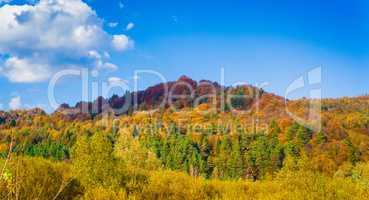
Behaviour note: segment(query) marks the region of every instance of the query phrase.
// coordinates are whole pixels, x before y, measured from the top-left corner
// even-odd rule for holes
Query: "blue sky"
[[[341,1],[295,0],[215,1],[205,0],[201,1],[125,0],[90,0],[82,2],[78,0],[65,0],[65,4],[58,4],[58,0],[54,0],[58,6],[67,9],[69,3],[84,7],[71,13],[70,17],[63,18],[62,24],[69,24],[71,29],[87,25],[95,25],[99,28],[80,33],[77,41],[68,37],[69,30],[60,29],[60,25],[51,22],[58,13],[45,14],[43,9],[53,5],[45,4],[43,8],[37,0],[30,6],[38,6],[37,9],[24,11],[16,19],[19,26],[26,25],[39,27],[34,33],[33,28],[25,29],[10,29],[0,26],[0,67],[0,91],[0,102],[3,108],[43,106],[46,110],[51,111],[47,96],[47,89],[50,78],[56,71],[68,68],[86,67],[90,70],[99,70],[98,76],[89,81],[103,82],[112,77],[123,79],[132,86],[135,70],[149,69],[159,72],[168,80],[173,80],[184,74],[197,80],[206,79],[220,82],[221,67],[225,69],[225,84],[230,85],[241,82],[257,85],[267,83],[266,90],[283,96],[290,83],[314,67],[322,67],[322,97],[356,96],[369,93],[369,3],[364,0]],[[81,99],[81,81],[77,78],[67,78],[58,84],[55,91],[57,101],[73,104]],[[139,89],[161,81],[158,77],[143,74],[139,79]],[[8,9],[3,1],[1,8],[4,16],[9,16]],[[14,0],[9,2],[11,6],[24,4],[28,2]],[[307,96],[307,90],[302,90],[293,97]],[[97,52],[102,58],[90,56],[92,51]],[[41,34],[48,36],[46,41],[40,40]],[[35,16],[43,16],[44,20],[40,23]],[[61,44],[52,41],[62,37]],[[26,40],[25,45],[16,42]],[[63,31],[63,35],[54,33]],[[83,39],[88,36],[95,39]],[[102,56],[105,52],[110,56]]]

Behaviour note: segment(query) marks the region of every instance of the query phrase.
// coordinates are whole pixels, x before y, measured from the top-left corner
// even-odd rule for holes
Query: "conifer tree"
[[[317,143],[319,144],[323,144],[327,142],[327,138],[324,132],[320,131],[320,133],[319,131],[316,137],[317,137]]]

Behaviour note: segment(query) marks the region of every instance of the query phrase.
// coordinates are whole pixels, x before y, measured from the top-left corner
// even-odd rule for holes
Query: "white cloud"
[[[41,0],[34,5],[5,5],[0,7],[0,54],[5,55],[4,66],[0,66],[0,74],[5,75],[11,82],[28,82],[45,81],[55,70],[71,67],[83,67],[98,68],[109,62],[107,56],[96,56],[99,55],[108,55],[110,51],[116,50],[120,51],[128,49],[133,43],[126,35],[109,35],[103,28],[103,22],[89,6],[81,0]]]
[[[120,86],[125,84],[126,82],[126,81],[118,77],[110,77],[109,79],[108,77],[108,82],[110,86]]]
[[[115,49],[119,51],[122,51],[127,50],[127,49],[132,47],[133,46],[133,42],[125,35],[114,35],[113,37],[112,44]]]
[[[95,59],[96,61],[95,65],[97,70],[104,70],[102,69],[112,70],[114,71],[118,69],[118,65],[117,67],[115,64],[108,62],[102,62],[103,58],[110,58],[110,55],[106,52],[104,52],[103,56],[101,55],[96,51],[89,51],[88,53],[90,58]]]
[[[94,50],[92,50],[88,52],[88,54],[91,58],[95,58],[96,60],[100,60],[101,59],[101,55],[96,51]]]
[[[134,28],[135,24],[131,22],[127,24],[126,29],[128,31]]]
[[[115,22],[110,22],[109,21],[108,26],[112,28],[117,27],[119,23]]]
[[[114,71],[118,69],[118,66],[112,63],[107,63],[109,62],[105,63],[99,68],[104,69],[113,70]]]
[[[13,97],[10,101],[9,104],[9,108],[12,110],[16,110],[21,108],[22,103],[21,101],[21,97],[19,96],[15,96],[17,97]]]
[[[50,74],[50,70],[48,65],[47,64],[39,63],[32,58],[33,59],[20,59],[16,57],[11,57],[5,61],[4,67],[0,70],[10,81],[15,82],[36,82],[45,80],[48,78]]]

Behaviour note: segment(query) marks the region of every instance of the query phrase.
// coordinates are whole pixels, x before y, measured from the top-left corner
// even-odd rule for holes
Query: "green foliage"
[[[317,138],[317,143],[319,144],[323,144],[327,142],[327,138],[324,132],[320,131],[319,133],[318,131]]]
[[[38,157],[39,156],[46,158],[52,158],[56,160],[64,160],[69,158],[69,148],[68,148],[64,145],[57,142],[49,141],[45,142],[39,143],[35,145],[26,145],[24,152],[25,155]]]
[[[6,123],[6,119],[2,117],[0,117],[0,125],[2,125]]]
[[[312,136],[311,131],[306,128],[302,126],[299,126],[298,131],[297,129],[296,137],[297,141],[296,142],[299,147],[302,148],[309,143],[310,140]]]
[[[299,129],[300,125],[298,123],[294,122],[288,129],[286,136],[287,141],[291,141],[295,139],[294,138],[296,137],[296,134]]]
[[[349,152],[349,160],[350,160],[352,164],[354,164],[360,161],[360,152],[353,144],[349,138],[345,140],[345,144],[348,146]]]
[[[239,88],[234,92],[233,96],[234,95],[232,99],[231,97],[231,103],[232,107],[236,109],[240,109],[244,108],[246,103],[245,94],[243,90],[243,88]]]
[[[12,127],[16,127],[17,123],[18,122],[14,119],[13,118],[10,122],[10,126]]]

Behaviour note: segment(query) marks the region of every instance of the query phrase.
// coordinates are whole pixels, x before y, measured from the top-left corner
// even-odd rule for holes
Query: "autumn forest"
[[[115,95],[108,99],[100,97],[95,102],[80,102],[73,106],[63,104],[55,112],[48,114],[41,109],[19,110],[0,112],[0,164],[1,170],[0,199],[282,199],[369,199],[369,96],[316,100],[308,99],[290,100],[249,85],[226,87],[210,81],[196,81],[184,76],[175,81],[156,85],[143,91],[128,93],[122,96]],[[165,85],[177,95],[170,106],[166,95]],[[318,109],[320,118],[308,118],[311,106]],[[228,103],[222,107],[219,102],[223,94]],[[305,124],[300,119],[307,119]]]

